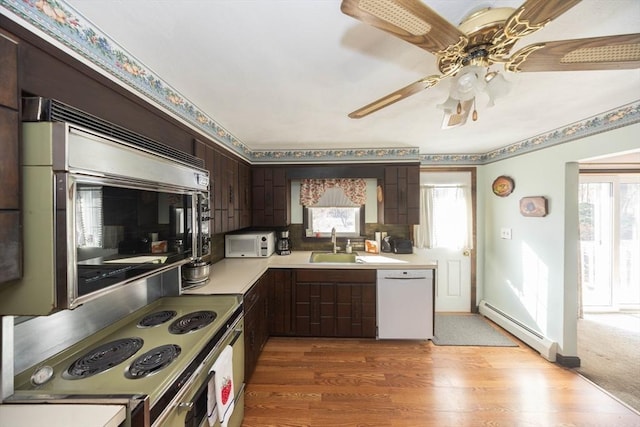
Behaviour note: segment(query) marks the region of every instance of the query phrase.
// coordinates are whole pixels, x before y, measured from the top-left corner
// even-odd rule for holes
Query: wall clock
[[[492,186],[493,193],[500,197],[505,197],[509,195],[513,192],[515,186],[512,178],[505,176],[500,176],[494,180]]]

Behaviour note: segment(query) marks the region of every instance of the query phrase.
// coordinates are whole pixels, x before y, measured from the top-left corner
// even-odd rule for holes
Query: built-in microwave
[[[225,235],[225,257],[230,258],[237,258],[244,257],[248,258],[257,257],[268,257],[272,255],[275,249],[275,231],[266,232],[262,231],[234,233]]]
[[[180,266],[209,253],[209,176],[206,170],[132,145],[117,139],[65,122],[23,123],[21,161],[23,228],[23,278],[0,286],[0,314],[21,315],[42,315],[64,309],[72,309],[127,284]]]

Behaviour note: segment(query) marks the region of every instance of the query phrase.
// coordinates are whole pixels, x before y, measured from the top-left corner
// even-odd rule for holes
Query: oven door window
[[[194,198],[191,194],[118,185],[100,182],[76,182],[74,204],[74,224],[73,229],[77,263],[77,295],[80,297],[116,284],[132,280],[192,257],[193,247]]]

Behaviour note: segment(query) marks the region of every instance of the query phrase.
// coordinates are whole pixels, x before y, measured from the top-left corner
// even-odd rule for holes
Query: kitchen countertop
[[[291,255],[281,256],[275,254],[267,258],[227,258],[211,265],[209,280],[204,286],[182,292],[186,294],[243,294],[270,268],[300,269],[304,268],[321,269],[436,269],[437,263],[417,254],[370,254],[358,252],[360,263],[313,263],[309,262],[312,251],[292,251]],[[27,409],[25,405],[11,404],[0,404],[0,425],[4,427],[31,427],[40,426],[45,419],[48,427],[117,427],[126,418],[125,407],[115,405],[29,404]]]
[[[353,263],[313,263],[309,262],[312,251],[292,251],[291,255],[281,256],[275,254],[267,258],[226,258],[210,266],[209,281],[204,285],[194,289],[184,290],[183,294],[244,294],[258,280],[268,268],[284,268],[299,269],[304,268],[323,269],[437,269],[437,263],[418,254],[395,254],[389,253],[373,254],[357,252],[361,262]]]
[[[68,404],[30,404],[26,405],[14,404],[0,404],[0,425],[4,427],[39,427],[45,425],[49,427],[117,427],[126,419],[125,407],[117,405],[90,405]]]

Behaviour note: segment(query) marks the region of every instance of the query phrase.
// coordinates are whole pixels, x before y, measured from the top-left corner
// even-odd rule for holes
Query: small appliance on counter
[[[391,239],[391,249],[393,253],[398,254],[413,254],[413,243],[410,239],[402,238]]]
[[[386,236],[381,243],[381,251],[386,253],[405,254],[413,254],[413,243],[410,239],[402,238],[395,238],[390,236]]]
[[[289,230],[284,230],[279,232],[278,233],[278,238],[276,246],[276,253],[279,255],[291,255],[291,244],[289,236]]]
[[[274,231],[242,231],[244,232],[225,234],[225,257],[230,258],[239,258],[243,257],[250,258],[268,257],[272,255],[275,249],[276,240]]]

